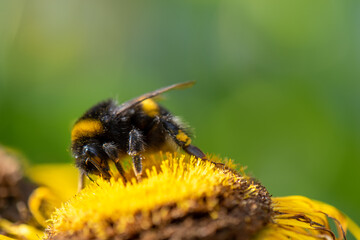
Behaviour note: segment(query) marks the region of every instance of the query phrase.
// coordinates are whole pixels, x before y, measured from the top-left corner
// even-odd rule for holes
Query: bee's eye
[[[87,156],[88,157],[93,157],[97,155],[96,153],[96,149],[93,148],[87,145],[86,144],[83,148],[83,155]]]
[[[86,144],[83,148],[83,153],[84,155],[88,155],[89,149],[87,145]]]

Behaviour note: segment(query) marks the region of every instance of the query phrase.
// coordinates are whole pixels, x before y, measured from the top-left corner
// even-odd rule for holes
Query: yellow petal
[[[43,232],[29,225],[23,224],[14,224],[4,219],[0,219],[0,229],[8,234],[15,236],[18,238],[32,240],[37,240],[42,238],[44,234]]]
[[[30,177],[31,180],[43,186],[47,187],[53,191],[56,195],[61,197],[61,200],[67,200],[77,193],[78,176],[78,172],[73,164],[41,164],[43,165],[38,165],[30,167],[25,174]]]
[[[344,239],[344,236],[348,227],[352,234],[359,240],[360,232],[359,227],[350,219],[333,206],[301,196],[290,196],[286,197],[277,197],[273,198],[274,214],[273,223],[269,224],[266,229],[261,232],[257,237],[257,239],[271,240],[274,239],[333,239]],[[339,236],[336,237],[329,225],[329,219],[333,219],[338,231]]]
[[[55,209],[56,207],[60,207],[61,203],[60,198],[55,195],[49,188],[45,187],[40,187],[36,189],[35,189],[30,196],[28,201],[29,209],[31,212],[34,218],[44,227],[48,226],[47,225],[46,221],[48,220]]]
[[[17,240],[15,238],[11,238],[0,234],[0,240]]]

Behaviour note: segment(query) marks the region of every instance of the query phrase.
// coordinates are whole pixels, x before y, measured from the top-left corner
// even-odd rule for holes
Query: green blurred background
[[[72,162],[69,150],[71,125],[84,111],[101,100],[114,97],[121,102],[157,88],[182,81],[196,80],[197,84],[190,89],[167,93],[162,103],[175,114],[183,117],[195,130],[195,144],[205,151],[234,159],[239,164],[248,166],[248,172],[260,180],[274,196],[298,194],[331,203],[350,215],[356,222],[360,223],[360,67],[360,1],[335,1],[331,0],[273,1],[266,0],[238,1],[229,0],[185,1],[158,0],[150,1],[14,1],[0,1],[0,143],[19,149],[34,163]]]

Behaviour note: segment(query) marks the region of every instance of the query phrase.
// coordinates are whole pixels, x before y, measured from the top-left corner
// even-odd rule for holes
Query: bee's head
[[[76,165],[84,174],[88,175],[89,173],[103,176],[105,178],[110,178],[108,162],[107,161],[109,158],[102,148],[102,142],[100,139],[104,132],[104,128],[101,121],[96,118],[101,112],[98,108],[103,107],[104,103],[100,107],[98,106],[89,110],[85,115],[91,115],[91,117],[83,117],[78,120],[73,127],[71,134],[72,146],[72,150]]]
[[[75,159],[75,164],[80,170],[86,174],[90,174],[100,175],[104,178],[109,179],[111,176],[109,172],[109,168],[108,161],[109,157],[104,151],[101,146],[102,146],[100,142],[94,139],[89,139],[87,140],[77,141],[73,142],[72,149],[73,155]]]

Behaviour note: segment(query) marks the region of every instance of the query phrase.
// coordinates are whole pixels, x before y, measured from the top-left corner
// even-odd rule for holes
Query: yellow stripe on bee
[[[75,124],[72,130],[71,135],[71,140],[74,141],[82,137],[92,137],[102,132],[103,132],[103,127],[100,121],[99,120],[89,119],[83,119],[85,120],[81,120]]]
[[[151,99],[147,99],[143,101],[142,102],[142,110],[150,117],[154,117],[158,115],[159,115],[159,107],[157,103]]]
[[[176,134],[176,139],[180,141],[181,142],[185,143],[185,146],[187,146],[191,144],[191,140],[189,136],[188,136],[181,130],[179,130],[177,136]]]

